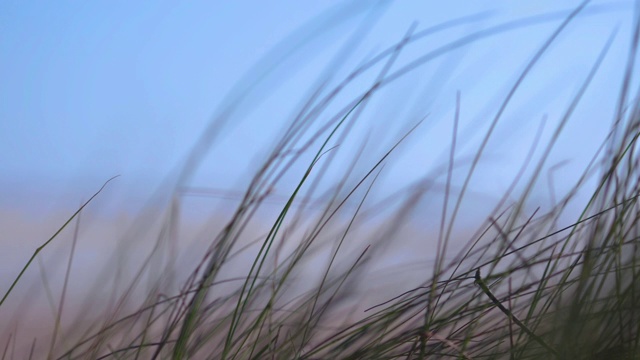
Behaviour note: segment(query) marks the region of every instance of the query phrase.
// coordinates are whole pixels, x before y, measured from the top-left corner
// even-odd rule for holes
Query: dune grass
[[[59,332],[60,317],[53,326],[51,339],[34,339],[29,358],[70,359],[417,359],[446,358],[471,359],[640,359],[640,276],[638,182],[640,175],[636,142],[640,133],[640,107],[632,89],[639,24],[629,50],[629,64],[619,90],[619,105],[610,119],[612,130],[575,186],[544,213],[530,210],[530,194],[564,126],[576,109],[610,48],[611,41],[604,45],[592,68],[563,115],[552,139],[542,149],[543,156],[533,165],[528,157],[509,189],[495,207],[481,214],[486,220],[463,246],[452,245],[453,230],[460,225],[458,214],[485,149],[512,98],[555,40],[587,6],[586,2],[559,21],[556,31],[539,47],[503,99],[466,171],[459,188],[453,186],[457,146],[462,95],[458,93],[455,115],[451,122],[451,146],[444,172],[446,180],[433,268],[424,269],[425,281],[368,309],[357,308],[364,294],[358,293],[358,283],[365,280],[370,267],[385,254],[379,248],[399,233],[394,223],[415,211],[418,201],[430,191],[428,186],[416,186],[383,200],[370,196],[392,155],[421,126],[418,120],[361,173],[357,169],[364,160],[362,152],[355,152],[339,181],[325,176],[375,93],[394,80],[441,55],[489,36],[550,17],[533,18],[496,26],[462,37],[397,69],[394,65],[404,48],[417,39],[472,20],[462,18],[417,33],[414,25],[396,45],[363,63],[334,88],[327,88],[329,81],[319,81],[250,182],[227,224],[215,235],[180,290],[168,293],[162,282],[152,283],[143,300],[133,295],[162,248],[162,236],[147,257],[138,259],[137,274],[114,295],[109,307],[89,330]],[[267,204],[273,190],[292,177],[298,179],[265,235],[248,245],[244,233]],[[233,98],[196,145],[170,189],[175,198],[217,135],[217,127],[243,98]],[[584,209],[568,224],[560,223],[571,201],[593,175],[598,176],[597,185]],[[363,220],[383,212],[386,219],[370,239],[364,239],[354,253],[344,253],[353,233],[362,229]],[[1,306],[39,253],[98,196],[99,190],[47,241],[37,249],[3,297]],[[339,99],[354,79],[373,68],[378,69],[370,86],[352,99]],[[253,261],[240,270],[240,279],[225,276],[233,259],[251,250]],[[169,232],[175,220],[170,206],[162,230]],[[15,339],[8,338],[1,359],[12,359],[8,347]],[[319,265],[312,260],[324,250],[327,261]],[[47,343],[44,354],[35,354],[36,343]],[[514,201],[515,187],[524,182],[524,189]],[[521,177],[529,167],[536,169],[528,180]],[[345,106],[328,115],[335,101]],[[317,277],[299,284],[310,271]],[[540,145],[537,139],[530,153]],[[401,205],[388,206],[391,200]]]

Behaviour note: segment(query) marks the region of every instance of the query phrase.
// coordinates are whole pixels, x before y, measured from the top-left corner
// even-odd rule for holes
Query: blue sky
[[[240,190],[305,94],[315,85],[335,55],[367,18],[376,20],[333,76],[332,84],[360,63],[399,41],[415,21],[416,32],[457,17],[477,15],[471,22],[410,44],[398,60],[393,71],[446,43],[505,22],[538,14],[557,14],[546,20],[482,39],[445,54],[391,83],[365,113],[367,120],[359,123],[353,145],[369,136],[378,136],[379,149],[370,152],[372,158],[383,153],[409,125],[426,118],[390,167],[381,189],[393,189],[424,175],[442,162],[449,147],[456,92],[461,92],[460,159],[474,154],[484,131],[511,85],[535,52],[579,1],[514,2],[510,1],[384,2],[377,9],[374,2],[306,1],[249,1],[215,2],[58,1],[54,2],[4,1],[0,4],[0,154],[0,207],[49,212],[64,204],[75,206],[113,175],[121,175],[114,187],[112,208],[144,199],[182,161],[204,129],[229,100],[227,96],[237,84],[256,84],[269,59],[290,51],[291,58],[263,81],[254,96],[229,123],[190,181],[190,185]],[[512,101],[487,150],[486,172],[478,172],[475,190],[487,194],[499,194],[509,183],[510,176],[495,176],[514,172],[528,150],[543,117],[547,117],[543,138],[547,140],[614,29],[619,29],[609,52],[575,116],[570,121],[549,165],[569,159],[557,187],[570,186],[572,176],[582,169],[608,129],[625,60],[633,17],[632,1],[593,1],[558,39],[532,71]],[[344,92],[343,104],[361,92],[371,75]],[[303,47],[294,46],[299,39],[307,39]]]

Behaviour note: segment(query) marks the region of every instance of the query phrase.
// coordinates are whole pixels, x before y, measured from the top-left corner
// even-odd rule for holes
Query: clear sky
[[[461,24],[411,43],[391,69],[391,73],[448,43],[511,21],[541,15],[532,21],[523,21],[510,30],[486,36],[444,53],[388,85],[369,110],[357,133],[381,137],[379,151],[371,151],[372,158],[381,154],[412,124],[426,118],[387,171],[391,174],[384,182],[389,190],[426,174],[444,161],[450,144],[456,92],[461,92],[460,160],[473,154],[505,95],[534,54],[579,1],[408,1],[396,2],[286,1],[58,1],[52,2],[0,1],[0,207],[52,211],[58,203],[77,204],[113,175],[122,175],[114,185],[121,197],[112,206],[125,206],[134,199],[144,199],[185,157],[204,129],[231,100],[234,86],[256,85],[258,89],[233,117],[190,181],[191,185],[241,191],[256,165],[305,95],[326,75],[326,67],[356,33],[357,41],[330,82],[335,85],[353,68],[399,41],[415,22],[414,34],[457,17],[472,16]],[[559,37],[529,75],[510,104],[487,150],[487,172],[478,172],[476,190],[488,194],[503,192],[511,178],[496,175],[518,169],[545,114],[547,118],[543,139],[548,139],[611,35],[618,29],[610,50],[576,114],[568,124],[550,166],[566,159],[565,174],[574,174],[583,168],[608,128],[626,58],[633,16],[633,1],[592,1]],[[368,87],[374,72],[344,92],[338,104],[346,104]],[[276,71],[260,78],[269,65],[286,54],[290,57]],[[362,33],[363,24],[372,25]]]

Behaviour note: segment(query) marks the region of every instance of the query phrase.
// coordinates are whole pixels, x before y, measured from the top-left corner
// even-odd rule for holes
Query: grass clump
[[[429,250],[434,259],[421,281],[399,294],[388,294],[386,300],[362,307],[370,293],[361,292],[362,284],[372,281],[372,269],[384,258],[392,240],[404,236],[403,226],[420,217],[420,206],[434,191],[435,183],[430,176],[385,198],[375,195],[375,189],[406,142],[418,133],[423,122],[416,120],[372,158],[365,141],[357,147],[347,145],[369,112],[375,97],[387,86],[443,55],[505,31],[559,18],[554,14],[507,23],[464,36],[402,64],[400,54],[420,39],[473,20],[460,18],[419,32],[416,25],[394,46],[363,62],[333,87],[327,74],[308,95],[251,178],[227,222],[213,234],[208,234],[208,244],[187,278],[177,287],[154,273],[154,262],[169,263],[163,256],[167,238],[177,224],[177,207],[168,207],[154,248],[138,260],[132,280],[115,288],[105,310],[90,327],[58,335],[60,317],[45,350],[35,339],[29,353],[53,359],[365,359],[496,358],[639,359],[640,293],[638,178],[639,174],[637,141],[640,130],[640,106],[632,90],[639,29],[637,22],[610,132],[572,189],[547,209],[531,208],[531,195],[567,122],[571,119],[610,50],[614,36],[604,45],[535,163],[531,161],[541,142],[542,125],[518,174],[496,205],[481,214],[484,220],[464,244],[453,240],[474,177],[511,101],[555,42],[588,6],[587,2],[563,16],[547,40],[535,51],[500,102],[473,156],[463,161],[458,157],[462,94],[457,93],[447,160],[441,171],[444,181],[436,244]],[[161,189],[177,202],[219,132],[219,125],[233,120],[232,115],[258,85],[245,88],[227,102],[175,176]],[[246,232],[266,211],[275,219],[264,234],[251,243]],[[578,193],[584,189],[594,190],[580,214],[564,225]],[[58,232],[35,252],[4,296],[3,303],[38,253],[57,236]],[[270,201],[275,188],[291,190],[276,211]],[[347,43],[325,74],[337,72],[341,58],[354,43]],[[16,341],[13,333],[7,340],[2,359],[11,357],[8,346]],[[371,80],[363,90],[347,91],[350,86]],[[147,291],[141,292],[141,281],[150,279]],[[62,226],[67,227],[87,203]],[[367,233],[362,242],[352,240]],[[328,174],[342,174],[338,181]]]

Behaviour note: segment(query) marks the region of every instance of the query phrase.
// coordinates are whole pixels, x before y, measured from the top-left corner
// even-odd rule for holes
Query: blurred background
[[[170,256],[177,272],[189,273],[206,245],[235,209],[257,171],[307,103],[316,105],[339,89],[317,115],[311,128],[317,130],[345,112],[380,79],[380,86],[350,125],[348,134],[333,144],[335,154],[312,199],[343,182],[349,190],[407,133],[411,133],[386,160],[368,201],[404,200],[420,185],[425,192],[406,219],[404,234],[384,249],[388,269],[414,263],[420,278],[433,256],[440,218],[452,142],[456,142],[450,192],[459,193],[476,155],[482,153],[465,194],[454,234],[465,242],[499,202],[531,155],[522,179],[539,176],[527,203],[528,212],[550,208],[575,186],[610,130],[618,104],[635,18],[634,1],[590,1],[563,29],[529,70],[536,54],[582,2],[447,1],[275,1],[191,2],[69,1],[43,2],[1,1],[0,8],[0,287],[4,292],[36,248],[44,242],[108,179],[119,174],[82,213],[69,293],[80,299],[103,270],[123,266],[110,256],[142,238],[156,239],[171,203],[180,208],[178,236]],[[42,254],[12,298],[15,306],[47,285],[58,290],[69,254],[74,227],[69,227]],[[267,230],[301,178],[322,141],[317,141],[280,181],[249,232],[257,238]],[[566,216],[574,220],[596,179],[587,181]],[[395,222],[378,208],[370,223]],[[508,200],[515,201],[528,183],[518,182]],[[411,288],[409,274],[405,283],[395,281],[395,291]],[[535,166],[547,153],[548,157],[539,169]],[[551,151],[546,150],[561,129]],[[392,279],[398,274],[382,271]],[[360,197],[348,203],[356,207]]]

